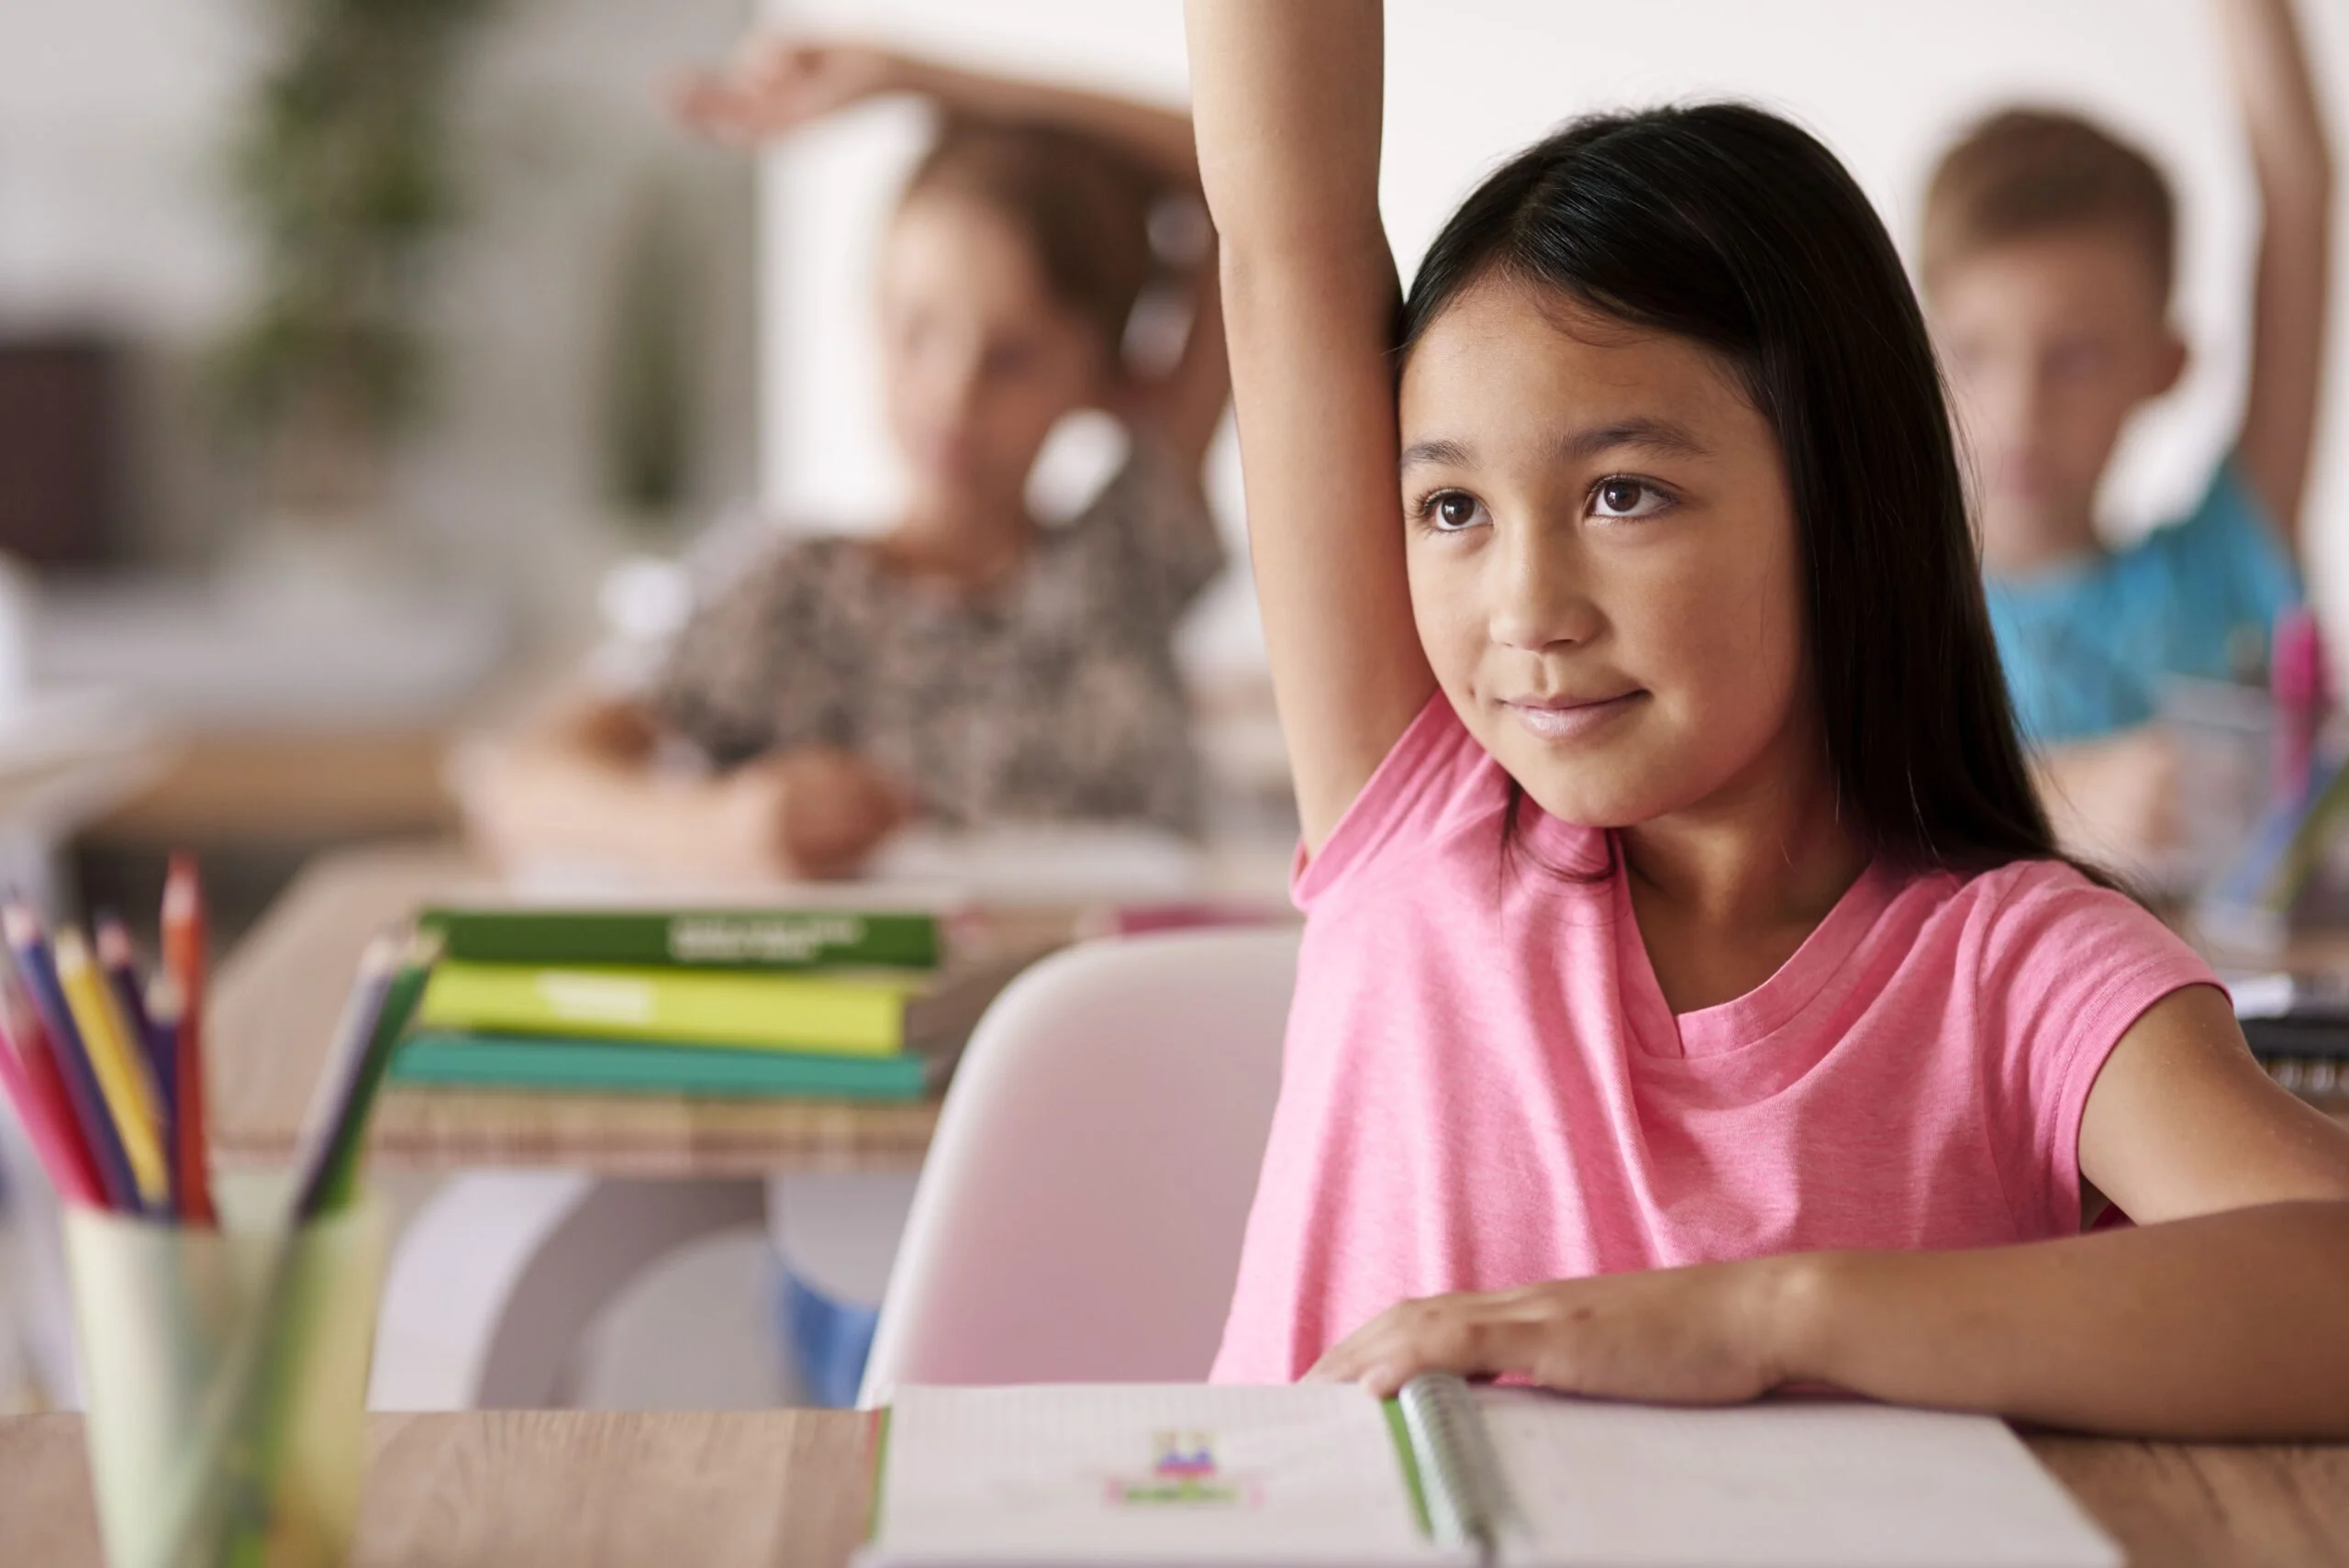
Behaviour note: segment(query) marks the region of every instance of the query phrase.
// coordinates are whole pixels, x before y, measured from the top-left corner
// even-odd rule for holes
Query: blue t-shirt
[[[2275,526],[2230,463],[2221,463],[2192,512],[2126,549],[2025,577],[1987,577],[1986,590],[1990,617],[2021,728],[2028,740],[2043,743],[2084,739],[2139,724],[2154,717],[2165,674],[2230,679],[2243,634],[2254,633],[2263,651],[2277,616],[2299,601],[2299,583]]]

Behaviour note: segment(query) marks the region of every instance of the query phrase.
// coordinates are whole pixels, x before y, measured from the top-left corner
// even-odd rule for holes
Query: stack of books
[[[946,963],[939,917],[931,913],[711,908],[674,911],[435,906],[419,914],[418,924],[441,949],[412,1031],[391,1064],[392,1079],[406,1084],[741,1097],[807,1096],[914,1100],[940,1086],[981,1012],[1033,953]]]
[[[2282,1086],[2319,1105],[2349,1106],[2349,979],[2337,973],[2222,973],[2246,1039],[2255,1059]]]

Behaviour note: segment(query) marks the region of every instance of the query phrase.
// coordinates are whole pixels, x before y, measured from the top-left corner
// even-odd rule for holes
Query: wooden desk
[[[377,732],[206,734],[183,740],[149,784],[88,827],[85,836],[106,843],[144,846],[306,842],[452,831],[459,817],[443,779],[449,736],[441,728],[417,728]]]
[[[918,1169],[936,1119],[936,1102],[890,1105],[837,1101],[715,1102],[681,1097],[477,1092],[397,1087],[387,1090],[372,1121],[370,1160],[379,1168],[444,1172],[479,1166],[571,1167],[615,1177],[762,1176],[774,1173]],[[212,1146],[223,1164],[286,1164],[359,952],[371,936],[408,916],[419,905],[483,884],[483,871],[453,846],[428,844],[340,852],[315,861],[222,967],[210,999],[207,1083]]]
[[[838,1568],[861,1540],[869,1498],[863,1418],[850,1412],[784,1410],[746,1414],[626,1414],[498,1412],[372,1418],[373,1451],[352,1568],[516,1568],[692,1564],[703,1568]],[[2033,1437],[2032,1451],[2143,1568],[2243,1568],[2349,1562],[2349,1448],[2201,1447]],[[9,1560],[55,1568],[101,1568],[101,1556],[77,1417],[0,1418],[0,1535]]]

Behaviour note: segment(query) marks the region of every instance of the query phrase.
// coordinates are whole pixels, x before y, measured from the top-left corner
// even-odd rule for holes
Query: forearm
[[[2329,139],[2288,0],[2221,0],[2219,17],[2234,90],[2250,142],[2261,201],[2259,240],[2254,275],[2251,373],[2236,456],[2242,473],[2297,549],[2322,379],[2329,296],[2333,169]]]
[[[2349,1439],[2349,1202],[2277,1205],[2023,1246],[1961,1251],[1822,1253],[1761,1263],[1773,1305],[1765,1310],[1787,1382],[1825,1384],[1885,1402],[1983,1411],[2057,1427],[2157,1438],[2214,1440]]]
[[[718,842],[722,816],[716,785],[701,777],[659,773],[646,761],[597,753],[560,736],[486,746],[465,762],[461,789],[466,811],[477,833],[502,857],[588,853],[652,869],[696,872],[720,865],[726,858]]]
[[[2290,0],[2218,0],[2219,21],[2234,94],[2251,146],[2256,175],[2266,202],[2294,208],[2330,204],[2333,158],[2318,96]]]
[[[1193,0],[1186,11],[1204,191],[1221,241],[1222,301],[1241,442],[1249,532],[1277,705],[1291,760],[1306,843],[1316,851],[1433,685],[1410,618],[1396,471],[1397,441],[1391,350],[1398,289],[1377,206],[1382,59],[1380,8],[1365,0]]]
[[[1180,111],[1119,96],[962,70],[926,61],[908,59],[900,61],[903,88],[934,100],[948,110],[983,119],[1047,123],[1083,132],[1116,145],[1178,184],[1197,186],[1197,164],[1190,118]]]

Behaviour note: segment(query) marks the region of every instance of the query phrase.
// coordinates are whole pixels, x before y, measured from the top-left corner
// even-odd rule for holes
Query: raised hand
[[[692,128],[720,139],[747,142],[780,135],[874,96],[912,86],[909,62],[891,51],[863,45],[752,36],[728,67],[688,76],[672,95],[674,113]]]

